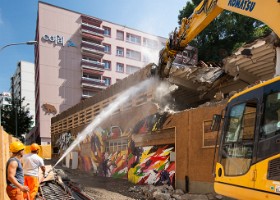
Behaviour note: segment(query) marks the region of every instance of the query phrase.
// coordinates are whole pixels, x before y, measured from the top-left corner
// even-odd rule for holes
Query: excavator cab
[[[257,199],[280,199],[280,107],[280,76],[264,83],[255,86],[233,96],[229,101],[225,110],[225,114],[222,128],[220,138],[218,159],[216,164],[214,188],[217,193],[230,197],[240,199],[248,199],[252,200]],[[221,115],[216,115],[213,119],[213,130],[217,130]]]

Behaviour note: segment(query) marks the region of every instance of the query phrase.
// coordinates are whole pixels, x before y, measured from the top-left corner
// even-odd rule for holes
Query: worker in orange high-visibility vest
[[[26,186],[24,186],[23,167],[22,169],[21,161],[22,155],[23,157],[24,146],[22,143],[17,141],[18,142],[12,142],[10,145],[10,152],[12,152],[12,154],[11,158],[7,161],[6,168],[6,180],[7,186],[6,191],[8,195],[11,200],[24,200],[23,196],[23,192],[27,193],[30,189]]]
[[[30,148],[31,149],[31,153],[24,155],[22,161],[23,165],[24,179],[24,184],[29,187],[29,190],[30,200],[34,200],[38,191],[39,187],[39,169],[40,167],[43,172],[44,175],[45,171],[45,168],[43,159],[39,156],[38,155],[40,148],[38,144],[34,143],[33,143]]]

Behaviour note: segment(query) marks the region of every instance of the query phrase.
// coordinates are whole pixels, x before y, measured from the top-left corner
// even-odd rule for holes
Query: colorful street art
[[[163,125],[168,118],[169,117],[169,113],[166,112],[162,114],[158,113],[151,115],[138,122],[135,126],[133,130],[133,133],[136,134],[142,134],[150,132],[155,131],[162,129]]]
[[[112,126],[105,129],[99,128],[94,131],[92,135],[86,138],[80,146],[79,155],[79,168],[87,172],[102,176],[118,178],[126,178],[130,181],[136,184],[150,184],[159,185],[165,183],[170,184],[174,184],[175,172],[175,162],[170,162],[170,153],[175,151],[174,145],[153,146],[141,147],[135,147],[134,143],[131,139],[131,134],[143,134],[143,138],[146,133],[162,129],[163,125],[169,117],[168,113],[160,114],[157,113],[146,118],[138,122],[133,129],[129,129],[124,131],[118,126]],[[122,138],[126,138],[125,146],[123,146]]]
[[[170,183],[172,184],[174,179],[175,171],[175,162],[169,162],[169,158],[170,152],[174,151],[174,146],[170,146],[166,145],[167,146],[158,146],[140,147],[136,150],[132,148],[132,150],[128,157],[128,163],[129,169],[128,176],[128,180],[136,184],[151,184],[160,185],[162,180],[163,173],[168,173]]]
[[[84,141],[81,146],[81,150],[79,158],[79,169],[102,176],[118,178],[127,178],[127,150],[122,151],[108,152],[105,151],[106,144],[105,143],[106,139],[110,139],[111,137],[115,137],[115,133],[98,128],[99,129],[95,130],[91,137]],[[112,128],[108,130],[116,130],[116,126]]]
[[[69,147],[73,140],[72,136],[70,132],[66,133],[65,133],[61,135],[60,135],[59,139],[56,141],[56,145],[60,148],[58,149],[65,150]]]

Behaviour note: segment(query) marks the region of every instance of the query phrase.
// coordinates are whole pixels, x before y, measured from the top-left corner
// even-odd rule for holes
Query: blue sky
[[[45,2],[71,10],[100,18],[112,22],[123,25],[156,35],[164,37],[168,37],[168,34],[178,26],[178,18],[179,10],[182,10],[188,0],[103,0],[45,0]],[[0,48],[8,44],[23,42],[34,40],[35,36],[36,21],[38,5],[38,0],[0,0]],[[10,77],[14,74],[18,61],[22,60],[34,63],[34,50],[33,46],[23,45],[17,45],[8,47],[0,51],[0,92],[5,91],[9,91],[10,85]]]

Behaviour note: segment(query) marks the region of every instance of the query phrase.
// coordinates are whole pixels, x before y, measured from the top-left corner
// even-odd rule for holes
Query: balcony
[[[82,69],[83,73],[88,74],[102,76],[104,73],[105,72],[101,70],[97,70],[85,67],[82,67]]]
[[[95,70],[104,71],[104,68],[105,64],[100,62],[91,60],[83,59],[82,58],[81,64],[82,68],[92,69]]]
[[[96,88],[101,89],[106,89],[105,81],[103,80],[90,78],[82,77],[81,83],[82,81],[82,87]]]
[[[82,41],[81,48],[82,53],[86,55],[92,54],[96,54],[95,55],[94,57],[98,57],[99,59],[102,58],[105,53],[105,51],[104,53],[105,47],[102,45],[100,45],[95,43],[84,41]]]
[[[85,23],[99,27],[101,24],[103,22],[99,19],[83,15],[80,17],[82,18],[82,22]]]
[[[104,37],[104,33],[103,33],[99,30],[98,29],[94,29],[84,26],[81,27],[81,32],[82,34],[85,33],[92,35],[101,37],[102,39]]]
[[[100,43],[104,40],[104,37],[97,36],[90,34],[86,32],[82,32],[82,38],[86,38],[97,42]]]
[[[89,24],[84,22],[82,22],[82,29],[90,30],[94,32],[96,32],[102,35],[104,35],[105,30],[102,28],[98,27],[94,25]]]

